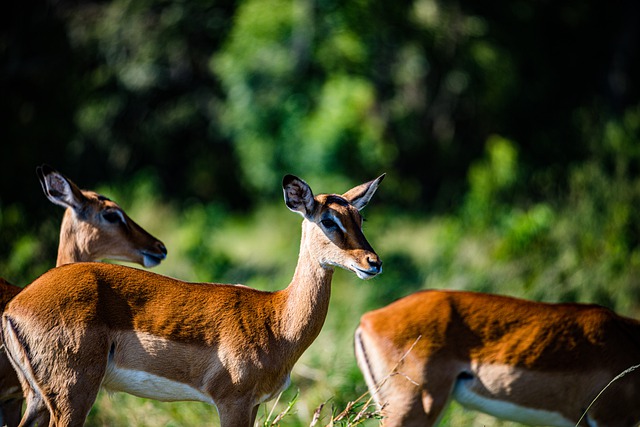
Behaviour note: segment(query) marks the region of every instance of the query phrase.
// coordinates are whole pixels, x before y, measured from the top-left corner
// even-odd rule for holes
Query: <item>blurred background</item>
[[[365,234],[384,262],[385,274],[365,284],[348,272],[336,273],[330,313],[322,334],[295,368],[292,386],[273,410],[294,406],[282,425],[309,425],[315,407],[325,402],[325,418],[367,390],[353,358],[352,335],[361,314],[421,288],[467,289],[508,294],[537,300],[595,302],[637,319],[640,315],[640,2],[634,1],[488,1],[178,0],[33,1],[8,3],[0,19],[0,276],[23,286],[54,265],[62,210],[45,199],[34,170],[46,162],[86,189],[95,189],[118,202],[137,222],[165,242],[169,258],[154,271],[187,280],[230,282],[271,290],[286,287],[296,264],[300,219],[282,204],[281,177],[290,172],[306,180],[316,192],[341,192],[386,172],[386,179],[365,212]],[[214,409],[195,403],[164,404],[120,395],[102,395],[89,418],[89,425],[218,425]],[[444,425],[511,425],[452,406]],[[266,423],[272,403],[260,415]]]

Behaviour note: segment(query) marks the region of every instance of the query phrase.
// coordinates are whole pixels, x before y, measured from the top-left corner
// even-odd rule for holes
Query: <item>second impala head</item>
[[[359,211],[366,206],[378,187],[384,176],[360,185],[341,195],[333,194],[321,194],[314,196],[309,186],[302,180],[292,175],[286,175],[283,180],[283,186],[285,201],[290,210],[301,214],[304,218],[303,227],[304,231],[303,238],[312,239],[316,244],[307,246],[313,249],[312,255],[324,266],[337,266],[352,271],[361,279],[371,279],[382,272],[382,262],[367,240],[362,231],[362,225],[363,219]]]
[[[149,268],[157,265],[166,258],[167,250],[164,244],[131,219],[117,203],[93,191],[82,190],[68,178],[47,165],[42,165],[37,171],[43,190],[48,199],[66,209],[60,234],[69,232],[70,236],[61,237],[61,242],[73,242],[73,247],[68,250],[78,252],[71,258],[92,261],[99,261],[107,259],[134,262]]]

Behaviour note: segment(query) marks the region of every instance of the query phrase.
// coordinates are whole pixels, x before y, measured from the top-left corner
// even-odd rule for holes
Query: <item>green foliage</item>
[[[484,227],[499,219],[502,214],[501,209],[505,205],[504,199],[517,181],[518,162],[517,151],[513,143],[506,139],[496,136],[492,136],[487,140],[486,158],[472,165],[469,170],[469,192],[463,209],[465,216],[471,224]]]
[[[310,425],[315,408],[326,402],[322,420],[328,420],[364,392],[364,384],[352,357],[352,333],[360,314],[422,288],[468,289],[509,294],[538,300],[596,302],[640,318],[640,111],[638,39],[631,16],[637,16],[631,3],[585,3],[574,9],[553,4],[423,0],[407,2],[276,0],[207,1],[111,0],[91,3],[63,1],[32,6],[16,2],[0,32],[0,67],[3,177],[0,198],[0,265],[3,277],[24,286],[54,264],[61,210],[43,198],[32,169],[47,161],[85,188],[96,188],[120,203],[133,218],[166,243],[170,256],[155,271],[188,280],[237,282],[272,291],[287,284],[295,266],[299,218],[282,207],[280,181],[283,173],[295,173],[317,188],[343,188],[388,172],[364,231],[384,261],[384,275],[365,285],[346,273],[336,272],[330,312],[324,330],[293,371],[293,387],[284,394],[274,413],[295,402],[283,425]],[[193,403],[162,404],[126,396],[101,396],[88,425],[217,425],[210,407]],[[510,425],[454,407],[447,412],[445,426]]]
[[[328,176],[343,184],[354,178],[351,170],[363,171],[373,175],[390,164],[389,151],[383,141],[381,120],[374,112],[376,95],[374,86],[365,78],[327,68],[325,62],[344,56],[346,61],[355,60],[362,55],[360,41],[352,34],[331,29],[327,37],[320,41],[316,51],[313,44],[315,35],[306,33],[306,25],[311,25],[312,12],[306,3],[295,3],[285,0],[249,0],[239,8],[233,30],[223,50],[211,58],[211,68],[220,79],[227,94],[227,108],[221,113],[221,122],[228,135],[233,138],[244,177],[250,187],[270,196],[276,194],[281,177],[285,172],[304,173],[306,178],[326,185]],[[316,70],[319,75],[302,73],[306,68]]]

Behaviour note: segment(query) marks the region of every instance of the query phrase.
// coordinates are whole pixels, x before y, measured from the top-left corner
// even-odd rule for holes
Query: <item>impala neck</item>
[[[303,351],[312,343],[319,333],[327,315],[330,298],[333,268],[329,266],[323,266],[312,253],[311,247],[314,243],[307,232],[306,228],[314,225],[303,222],[301,243],[299,257],[293,278],[288,287],[279,293],[284,300],[282,304],[283,310],[281,316],[280,333],[283,338],[299,347]]]
[[[58,251],[56,266],[77,262],[86,262],[95,261],[87,250],[87,244],[91,236],[83,233],[78,229],[84,225],[79,223],[71,209],[66,209],[61,226]],[[84,242],[78,240],[80,235],[84,236]]]

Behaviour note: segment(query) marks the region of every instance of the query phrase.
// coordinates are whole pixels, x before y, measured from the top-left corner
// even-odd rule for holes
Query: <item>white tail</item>
[[[163,243],[148,233],[132,220],[126,214],[118,205],[105,197],[92,191],[81,190],[70,180],[49,166],[44,165],[36,169],[45,195],[54,203],[66,208],[61,227],[57,261],[57,266],[73,262],[96,261],[107,259],[120,260],[138,263],[147,267],[155,266],[165,258],[167,252]],[[3,350],[0,357],[0,425],[17,426],[20,419],[23,400],[19,381]],[[19,293],[22,289],[0,278],[0,309],[4,309],[9,300]]]
[[[54,269],[39,278],[10,302],[2,318],[8,354],[19,373],[27,398],[27,409],[20,426],[29,426],[45,411],[50,412],[53,426],[79,426],[83,424],[101,385],[110,391],[124,391],[135,395],[164,401],[195,400],[217,405],[223,427],[253,426],[259,404],[270,399],[288,385],[290,372],[295,363],[320,332],[327,313],[334,265],[350,270],[364,280],[381,273],[381,262],[361,231],[362,218],[359,212],[371,198],[383,177],[358,186],[342,195],[330,194],[313,195],[310,187],[299,178],[289,175],[282,180],[286,206],[303,216],[302,233],[298,263],[291,283],[282,291],[266,292],[235,285],[189,283],[144,271],[120,266],[90,263],[74,264]]]
[[[371,393],[382,410],[385,426],[414,426],[429,427],[436,424],[449,400],[453,398],[464,406],[501,418],[526,424],[565,427],[583,426],[588,427],[631,427],[640,424],[640,370],[630,372],[608,385],[619,374],[640,362],[640,322],[620,316],[600,306],[580,304],[550,304],[480,293],[430,290],[416,293],[363,315],[356,333],[356,356]]]

